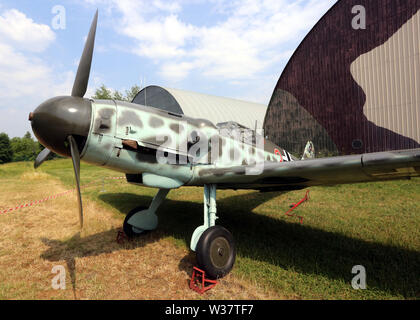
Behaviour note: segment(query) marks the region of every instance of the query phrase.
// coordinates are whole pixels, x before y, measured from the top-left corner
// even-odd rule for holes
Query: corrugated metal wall
[[[355,80],[362,88],[366,95],[366,99],[363,111],[367,118],[375,124],[412,139],[420,142],[419,124],[420,120],[420,10],[384,44],[357,58],[351,66],[351,72]]]
[[[135,103],[146,105],[177,113],[181,113],[193,118],[201,118],[209,120],[215,124],[223,122],[233,121],[251,129],[255,129],[256,121],[260,130],[263,126],[264,118],[267,110],[267,106],[261,104],[204,94],[177,89],[165,88],[157,86],[149,86],[140,91],[133,101]]]
[[[341,0],[326,14],[307,36],[296,51],[283,72],[275,89],[266,115],[264,127],[267,135],[275,142],[293,152],[301,153],[307,140],[313,140],[317,150],[327,154],[348,154],[403,149],[419,148],[420,136],[419,121],[420,105],[419,101],[420,61],[420,0]],[[364,8],[365,28],[354,28],[354,20],[363,18],[359,11],[355,10],[355,6]]]

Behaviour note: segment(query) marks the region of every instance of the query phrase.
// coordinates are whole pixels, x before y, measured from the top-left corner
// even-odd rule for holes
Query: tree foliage
[[[13,155],[13,151],[10,142],[9,136],[5,133],[0,133],[0,164],[6,163],[12,161]]]
[[[141,89],[141,87],[136,85],[133,85],[130,90],[126,90],[126,92],[125,97],[127,101],[131,102],[139,92]]]
[[[108,88],[103,84],[100,87],[95,90],[95,95],[91,98],[98,99],[104,99],[108,100],[112,99],[120,101],[127,101],[131,102],[137,94],[141,89],[138,85],[133,85],[130,89],[125,91],[125,93],[123,93],[117,90],[112,90]]]
[[[38,141],[34,141],[31,136],[31,135],[28,131],[22,138],[16,137],[11,139],[11,145],[13,152],[13,156],[12,161],[33,161],[42,149]]]
[[[92,98],[97,99],[112,99],[112,91],[109,89],[104,85],[103,84],[100,88],[96,89],[95,94]]]
[[[10,139],[6,133],[0,133],[0,164],[11,162],[22,161],[33,161],[39,153],[44,147],[37,141],[32,138],[30,132],[26,132],[22,138],[16,137]]]

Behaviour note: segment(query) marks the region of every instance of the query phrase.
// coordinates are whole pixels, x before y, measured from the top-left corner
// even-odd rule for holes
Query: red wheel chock
[[[305,197],[300,200],[297,204],[293,204],[291,205],[291,209],[285,213],[286,216],[293,217],[295,216],[299,218],[301,225],[303,222],[303,218],[302,216],[298,216],[294,214],[290,214],[290,213],[303,203],[309,200],[309,196],[310,190],[307,190]]]
[[[191,289],[201,294],[215,287],[218,282],[215,280],[206,279],[205,276],[205,271],[195,267],[193,267],[193,271],[192,276],[190,283],[190,289]]]
[[[119,230],[116,238],[116,242],[119,244],[121,244],[127,239],[128,239],[126,235],[122,229],[120,230]]]

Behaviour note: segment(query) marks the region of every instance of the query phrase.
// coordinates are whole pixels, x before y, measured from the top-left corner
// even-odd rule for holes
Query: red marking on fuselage
[[[276,148],[275,150],[274,148],[274,154],[279,155],[280,155],[280,160],[281,158],[280,162],[283,162],[283,157],[280,151]]]

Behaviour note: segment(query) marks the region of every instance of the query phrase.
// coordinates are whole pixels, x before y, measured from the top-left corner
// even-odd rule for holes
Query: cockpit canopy
[[[238,123],[233,121],[219,123],[215,126],[219,129],[219,135],[235,139],[239,139],[245,143],[255,145],[257,141],[256,137],[264,138],[257,132]]]

